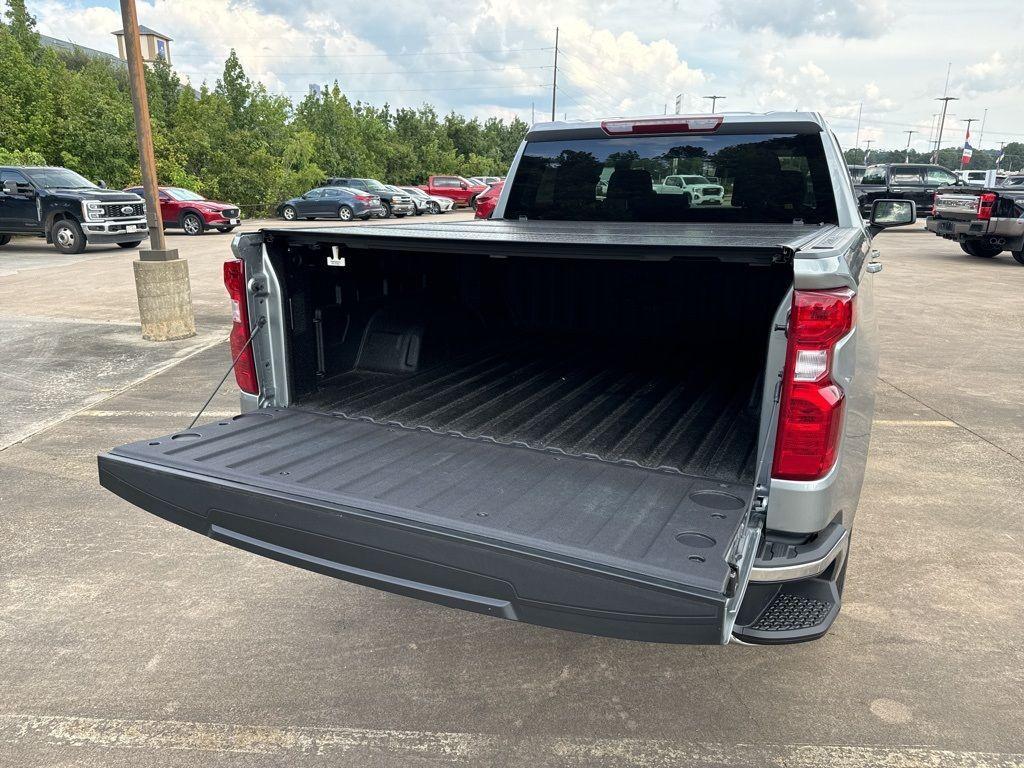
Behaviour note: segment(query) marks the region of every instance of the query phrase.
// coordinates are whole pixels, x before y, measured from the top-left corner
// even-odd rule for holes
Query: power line
[[[583,73],[582,77],[589,81],[607,96],[612,101],[608,103],[614,105],[622,100],[613,95],[608,91],[594,78]],[[560,48],[560,55],[567,57],[578,62],[584,66],[590,66],[579,57],[566,51],[564,48]],[[581,76],[578,72],[576,77]]]
[[[336,73],[328,71],[300,72],[290,71],[275,71],[270,73],[277,77],[299,76],[304,77],[327,77],[332,78],[375,75],[409,75],[420,74],[413,70],[375,71]],[[536,70],[549,69],[552,65],[526,66],[515,65],[507,67],[450,69],[442,70],[433,69],[423,74],[462,73],[492,72],[503,71]],[[182,73],[188,75],[214,76],[219,77],[223,75],[223,71],[209,72],[181,69]]]
[[[239,59],[317,59],[387,57],[431,56],[473,54],[532,52],[553,50],[552,46],[533,48],[508,48],[480,50],[476,49],[468,49],[444,51],[396,52],[368,53],[295,55],[289,54],[246,54]],[[175,53],[174,58],[181,59],[212,58],[212,56],[199,54],[185,55]]]
[[[549,88],[549,83],[535,83],[529,84],[498,86],[461,87],[447,88],[422,88],[400,89],[342,89],[342,94],[357,93],[387,93],[410,92],[456,91],[500,90],[524,88]],[[275,95],[294,94],[308,95],[308,90],[293,91],[285,90],[276,92]]]

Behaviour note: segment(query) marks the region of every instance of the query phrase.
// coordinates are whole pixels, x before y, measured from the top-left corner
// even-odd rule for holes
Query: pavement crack
[[[980,433],[907,391],[878,375],[877,380],[883,383],[948,421],[1004,454],[1020,464],[1024,464],[1024,458],[1018,456],[994,442]]]

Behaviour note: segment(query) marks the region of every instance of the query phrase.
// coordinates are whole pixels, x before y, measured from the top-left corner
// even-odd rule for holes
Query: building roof
[[[141,24],[139,28],[140,32],[140,35],[151,35],[171,42],[174,39]],[[120,36],[124,36],[124,29],[113,32],[114,35]]]
[[[46,47],[63,50],[71,52],[81,52],[93,58],[104,58],[121,66],[125,66],[125,62],[116,55],[77,44],[70,41],[60,39],[45,35],[39,34],[40,42]]]

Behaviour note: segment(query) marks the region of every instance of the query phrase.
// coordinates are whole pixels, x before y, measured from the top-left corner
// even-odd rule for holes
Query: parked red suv
[[[429,176],[427,185],[419,185],[419,187],[431,195],[446,197],[454,200],[456,206],[467,206],[475,208],[476,197],[489,188],[485,185],[469,181],[461,176]]]
[[[235,205],[207,200],[199,194],[187,189],[176,187],[159,187],[161,213],[165,229],[172,227],[180,228],[188,235],[202,235],[206,229],[213,228],[225,233],[233,230],[240,222],[240,209]],[[143,196],[143,188],[133,187],[126,190]]]

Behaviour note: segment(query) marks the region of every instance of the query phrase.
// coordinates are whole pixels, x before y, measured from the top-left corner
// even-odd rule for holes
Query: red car
[[[470,181],[460,176],[450,175],[446,176],[438,175],[428,177],[428,184],[418,186],[431,195],[450,198],[455,202],[456,206],[464,206],[475,207],[476,198],[481,194],[487,191],[488,186]]]
[[[486,219],[490,218],[497,204],[504,185],[504,181],[500,181],[493,184],[476,198],[475,218],[480,219]]]
[[[176,187],[159,187],[159,193],[161,214],[165,228],[175,227],[180,228],[188,235],[201,235],[208,229],[212,228],[225,233],[231,231],[240,224],[240,209],[235,205],[207,200],[199,194],[187,189]],[[126,190],[143,196],[143,188],[133,187]]]

